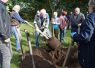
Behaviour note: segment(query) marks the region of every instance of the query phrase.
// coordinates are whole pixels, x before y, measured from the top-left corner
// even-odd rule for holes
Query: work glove
[[[41,31],[37,26],[35,29],[37,32]]]
[[[6,43],[10,42],[10,38],[7,39],[3,41],[5,42]]]
[[[81,24],[82,23],[78,24],[78,27],[82,26],[81,25]]]
[[[6,36],[1,34],[0,35],[0,40],[1,40],[6,43],[10,42],[10,38],[6,38]]]
[[[40,29],[42,30],[46,28],[44,27],[43,25]]]
[[[25,23],[27,23],[29,22],[25,20]]]
[[[71,32],[71,37],[73,37],[76,33],[77,32]]]
[[[48,25],[47,25],[44,27],[48,29]]]

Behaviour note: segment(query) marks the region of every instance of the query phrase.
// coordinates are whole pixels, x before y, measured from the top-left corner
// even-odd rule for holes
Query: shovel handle
[[[74,41],[72,40],[71,39],[71,43],[68,48],[66,56],[64,60],[63,67],[61,68],[65,68],[66,63],[69,56],[70,52],[71,49],[74,44]]]
[[[50,39],[46,36],[48,35],[43,34],[43,32],[42,31],[38,29],[39,30],[35,30],[37,31],[41,34],[47,39]],[[34,28],[30,23],[26,22],[27,24],[33,28]]]
[[[33,55],[31,42],[30,39],[30,35],[28,31],[26,29],[25,31],[26,35],[28,44],[29,46],[30,56],[31,54],[32,60],[33,68],[35,68],[35,64]]]
[[[81,24],[82,23],[78,24],[78,34],[80,34],[80,28]]]

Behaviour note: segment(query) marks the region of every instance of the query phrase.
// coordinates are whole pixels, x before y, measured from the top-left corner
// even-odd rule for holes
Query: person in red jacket
[[[64,36],[65,32],[64,31],[66,26],[66,22],[64,17],[61,15],[59,18],[60,26],[59,24],[60,30],[60,42],[62,43],[64,40]]]

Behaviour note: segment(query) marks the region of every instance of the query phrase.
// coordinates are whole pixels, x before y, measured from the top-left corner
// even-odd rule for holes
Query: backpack
[[[65,27],[67,25],[65,20],[63,16],[60,16],[59,21],[60,19],[60,25],[59,26],[62,31]]]

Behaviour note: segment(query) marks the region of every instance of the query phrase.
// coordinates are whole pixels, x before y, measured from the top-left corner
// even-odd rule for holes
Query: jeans
[[[22,38],[22,36],[20,30],[20,28],[17,28],[17,30],[19,37],[20,42]]]
[[[17,51],[21,49],[20,47],[20,43],[19,34],[18,34],[16,26],[11,26],[12,33],[14,36],[16,40],[16,49]]]
[[[36,41],[36,48],[39,48],[39,39],[40,33],[36,31],[35,33]]]
[[[0,42],[0,68],[10,68],[10,64],[12,56],[12,49],[10,43],[3,43],[1,44]]]
[[[62,31],[60,28],[60,42],[65,41],[64,37],[65,37],[66,32],[67,28],[67,25]]]
[[[52,36],[51,31],[50,33],[49,29],[45,28],[47,29],[42,29],[41,31],[49,38],[53,37]],[[39,39],[40,33],[36,31],[35,31],[36,43],[36,48],[39,48]]]
[[[60,42],[64,41],[64,28],[62,31],[60,28]]]

